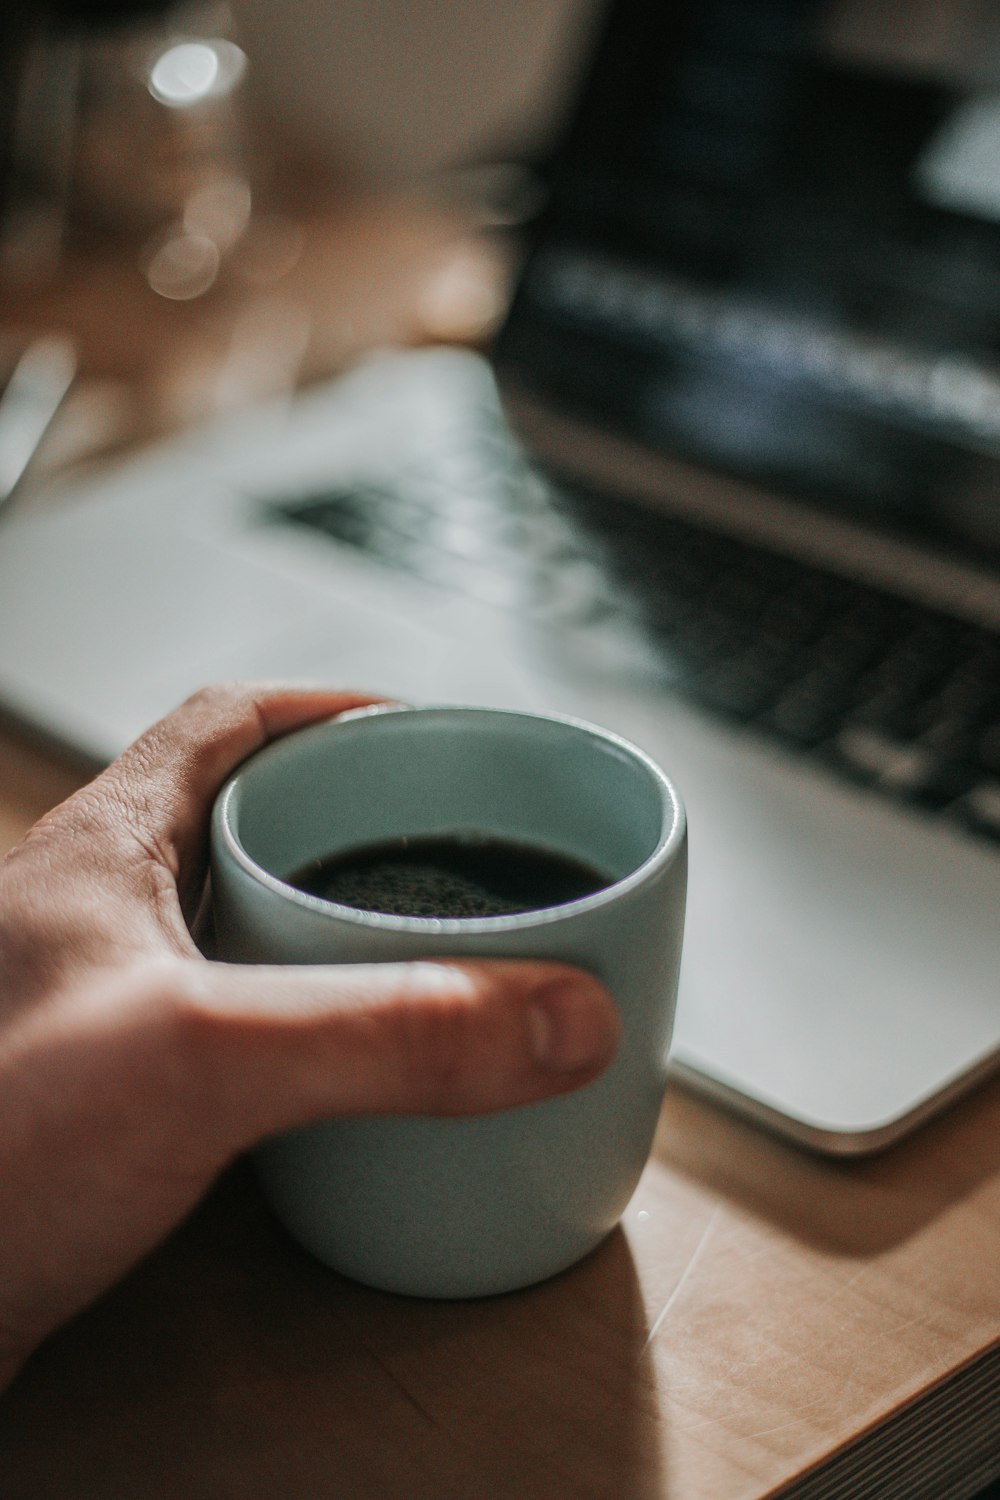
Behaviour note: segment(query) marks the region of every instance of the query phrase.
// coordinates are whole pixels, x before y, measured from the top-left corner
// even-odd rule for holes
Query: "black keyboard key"
[[[1000,721],[990,724],[982,731],[970,756],[980,769],[989,775],[1000,779]]]
[[[916,736],[918,742],[926,746],[942,760],[954,764],[975,767],[977,759],[977,745],[979,738],[977,729],[963,720],[948,717],[938,718],[928,723],[921,712],[920,717],[922,726]],[[981,763],[980,769],[1000,775],[1000,759],[992,769],[988,763]]]
[[[834,755],[848,771],[864,780],[898,791],[914,791],[923,786],[933,775],[938,762],[930,751],[908,740],[895,738],[873,726],[857,724],[847,726],[838,732],[832,748]]]
[[[892,689],[873,690],[869,687],[858,687],[852,696],[853,700],[841,715],[844,727],[875,731],[893,740],[918,742],[918,727],[914,700]],[[927,754],[935,753],[930,746],[925,746]]]
[[[804,679],[782,695],[762,719],[762,724],[783,738],[803,748],[819,746],[831,738],[837,731],[842,721],[842,710],[838,695],[829,691],[829,684],[824,681],[819,685]]]
[[[1000,779],[975,781],[966,794],[955,802],[949,810],[952,816],[971,831],[992,841],[1000,842]]]
[[[746,670],[738,664],[729,663],[706,670],[690,679],[687,690],[689,696],[702,706],[738,720],[752,719],[759,715],[773,696],[773,682]]]

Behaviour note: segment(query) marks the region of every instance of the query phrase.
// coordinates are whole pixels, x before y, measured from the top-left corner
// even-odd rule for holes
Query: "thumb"
[[[618,1014],[609,993],[591,976],[562,964],[523,961],[425,962],[324,967],[272,967],[198,963],[184,964],[180,988],[168,981],[160,1000],[177,1015],[186,1034],[194,1076],[209,1090],[216,1122],[237,1150],[264,1135],[324,1117],[368,1113],[475,1114],[522,1104],[580,1087],[601,1072],[614,1054],[619,1034]]]
[[[0,1128],[6,1160],[0,1184],[0,1382],[5,1374],[4,1335],[17,1363],[47,1332],[106,1288],[180,1220],[231,1156],[270,1133],[329,1116],[370,1112],[475,1113],[525,1103],[575,1088],[596,1076],[614,1053],[620,1024],[611,997],[594,979],[563,965],[533,962],[447,962],[310,968],[239,966],[175,959],[103,976],[21,1016],[4,1034],[0,1056]]]

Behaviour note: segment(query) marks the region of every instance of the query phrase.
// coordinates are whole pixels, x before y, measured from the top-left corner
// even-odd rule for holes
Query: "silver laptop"
[[[99,764],[201,681],[240,675],[364,686],[413,700],[468,701],[575,713],[614,727],[653,753],[675,778],[688,805],[691,834],[690,908],[673,1062],[678,1079],[809,1146],[844,1154],[884,1147],[985,1076],[1000,1062],[1000,545],[1000,113],[982,73],[990,39],[966,32],[971,8],[955,9],[946,60],[889,26],[891,8],[820,4],[628,2],[613,5],[571,120],[544,174],[549,191],[493,361],[450,349],[376,357],[336,384],[179,438],[0,530],[0,700],[12,716]]]

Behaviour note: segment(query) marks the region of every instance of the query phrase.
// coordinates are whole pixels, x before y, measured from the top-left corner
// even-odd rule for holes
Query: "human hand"
[[[205,891],[208,813],[216,792],[233,767],[267,741],[316,720],[376,701],[356,695],[230,686],[206,689],[148,731],[103,774],[40,821],[0,866],[0,1389],[45,1335],[104,1291],[179,1222],[233,1156],[268,1134],[330,1116],[375,1112],[471,1114],[521,1104],[579,1087],[605,1068],[618,1042],[618,1016],[607,992],[591,977],[559,964],[530,961],[426,962],[325,967],[237,966],[208,961],[196,947],[191,931]]]

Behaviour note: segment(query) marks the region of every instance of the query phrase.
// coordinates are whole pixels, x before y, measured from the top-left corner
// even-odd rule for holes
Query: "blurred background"
[[[514,252],[507,230],[525,209],[531,178],[508,164],[528,162],[556,130],[600,10],[599,0],[506,0],[499,4],[454,6],[446,0],[297,0],[181,0],[47,0],[0,14],[0,387],[8,386],[25,352],[31,357],[12,388],[52,407],[68,389],[59,420],[32,455],[32,474],[46,476],[214,413],[335,373],[370,347],[482,338],[502,315]]]
[[[282,0],[235,0],[233,10],[252,57],[262,100],[303,140],[333,159],[353,161],[373,174],[412,178],[468,161],[514,158],[532,153],[557,121],[600,8],[600,0],[496,0],[489,4],[455,4],[450,0],[341,0],[298,0],[292,7]]]
[[[604,6],[600,0],[514,0],[457,6],[447,0],[296,0],[38,0],[0,13],[0,387],[39,336],[53,334],[64,343],[28,368],[32,389],[50,385],[49,406],[70,378],[71,400],[40,455],[52,468],[335,373],[375,346],[486,341],[501,322],[520,249],[517,227],[539,202],[531,166],[557,134]],[[995,221],[1000,179],[995,161],[1000,25],[988,0],[845,0],[813,7],[823,52],[851,69],[938,84],[974,97],[960,142],[927,157],[923,186],[940,206]],[[639,128],[624,105],[593,123],[602,142]],[[850,180],[853,146],[834,129]]]

